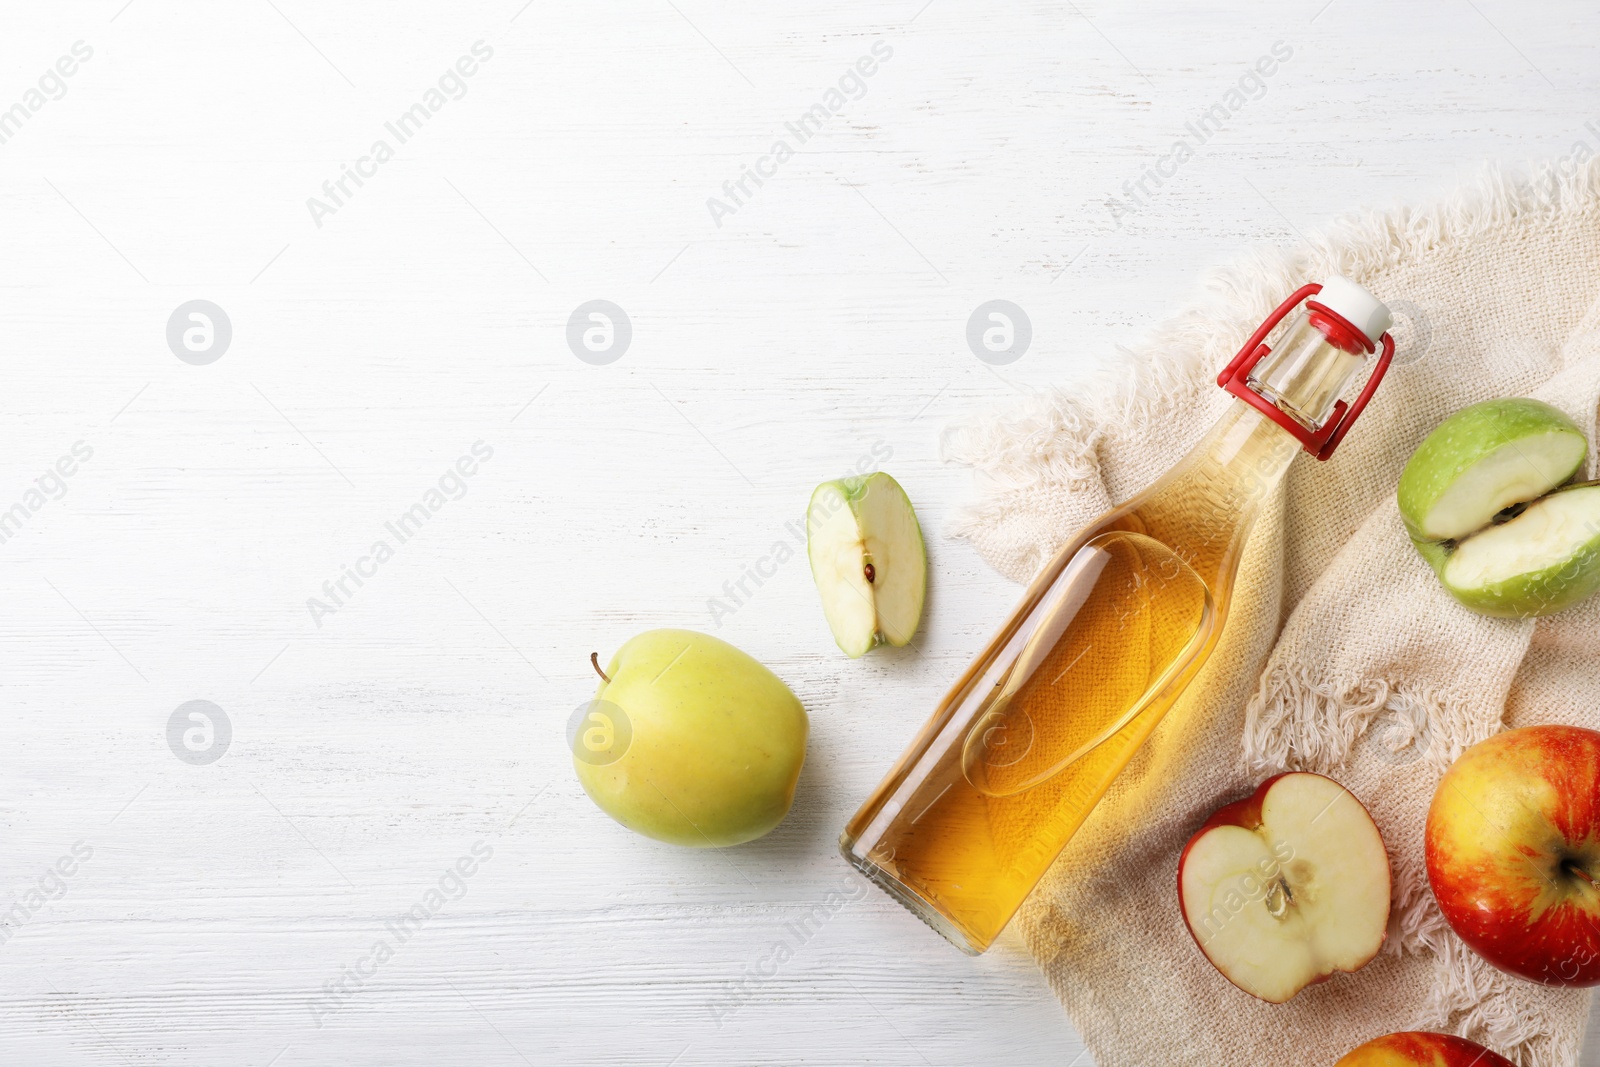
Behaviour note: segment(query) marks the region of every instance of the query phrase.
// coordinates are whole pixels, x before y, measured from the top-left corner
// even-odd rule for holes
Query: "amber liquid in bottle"
[[[1220,638],[1241,553],[1258,510],[1301,447],[1292,435],[1237,399],[1218,423],[1175,468],[1138,496],[1105,514],[1060,551],[1029,587],[1020,606],[950,691],[908,751],[846,827],[840,848],[850,863],[960,948],[975,955],[987,949],[1206,660]],[[1308,427],[1324,417],[1364,359],[1334,347],[1301,313],[1251,380],[1258,390]]]

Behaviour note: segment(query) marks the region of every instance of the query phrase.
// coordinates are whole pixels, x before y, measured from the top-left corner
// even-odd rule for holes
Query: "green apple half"
[[[1398,507],[1412,540],[1450,594],[1467,607],[1484,614],[1508,617],[1548,615],[1576,604],[1600,589],[1600,484],[1570,484],[1587,459],[1587,442],[1582,430],[1557,408],[1533,399],[1511,398],[1483,402],[1458,411],[1427,436],[1407,463],[1398,485]]]
[[[824,483],[814,491],[807,512],[808,556],[829,627],[839,647],[850,657],[858,657],[882,643],[904,647],[918,629],[925,597],[927,571],[924,541],[913,507],[903,488],[890,475],[878,472]]]

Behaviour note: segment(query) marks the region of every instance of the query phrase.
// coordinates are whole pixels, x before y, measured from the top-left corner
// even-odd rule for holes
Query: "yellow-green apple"
[[[1453,1035],[1416,1031],[1390,1034],[1370,1041],[1354,1049],[1339,1060],[1334,1067],[1516,1067],[1511,1061],[1475,1043]]]
[[[638,634],[618,649],[603,672],[594,700],[580,707],[569,724],[569,739],[579,782],[597,805],[623,826],[650,837],[678,845],[708,847],[734,845],[760,837],[775,828],[790,809],[805,756],[809,720],[798,698],[773,672],[741,650],[715,637],[687,630],[661,629]]]
[[[1534,399],[1508,398],[1471,405],[1446,419],[1425,438],[1405,467],[1397,489],[1398,506],[1412,540],[1448,592],[1467,607],[1484,614],[1513,617],[1543,616],[1570,607],[1600,589],[1600,484],[1568,484],[1583,469],[1588,445],[1582,430],[1558,409]]]
[[[1426,865],[1434,896],[1451,927],[1477,953],[1497,968],[1536,982],[1567,987],[1600,984],[1600,733],[1573,726],[1545,725],[1505,731],[1469,748],[1447,771],[1436,790],[1426,821]]]
[[[921,529],[908,496],[892,476],[881,472],[824,483],[814,491],[807,512],[808,556],[828,624],[839,647],[853,659],[884,643],[901,647],[909,642],[918,628],[926,592],[926,555]]]
[[[1281,1004],[1306,987],[1338,973],[1358,970],[1378,953],[1386,934],[1390,905],[1390,867],[1382,837],[1364,806],[1340,784],[1322,775],[1296,771],[1268,779],[1250,796],[1217,810],[1185,846],[1178,865],[1179,902],[1184,921],[1207,959],[1237,987],[1265,1001]]]

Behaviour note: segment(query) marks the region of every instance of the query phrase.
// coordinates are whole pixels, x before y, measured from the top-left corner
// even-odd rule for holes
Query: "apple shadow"
[[[834,854],[843,822],[834,815],[828,799],[837,795],[837,779],[834,768],[838,753],[831,744],[831,738],[819,735],[814,722],[808,738],[806,759],[797,786],[794,804],[785,819],[770,833],[756,840],[733,846],[737,856],[757,859],[787,873],[795,871],[810,856]]]

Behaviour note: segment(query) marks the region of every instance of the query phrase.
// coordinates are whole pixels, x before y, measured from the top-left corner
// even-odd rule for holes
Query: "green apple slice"
[[[1464,539],[1437,569],[1441,580],[1452,595],[1469,607],[1486,614],[1515,617],[1549,614],[1574,605],[1600,589],[1600,485],[1574,486],[1542,498],[1514,518]]]
[[[1420,541],[1458,540],[1489,525],[1495,516],[1506,509],[1539,498],[1570,479],[1582,466],[1588,450],[1584,434],[1564,413],[1547,404],[1527,398],[1508,398],[1477,403],[1452,415],[1426,437],[1406,465],[1398,487],[1399,506],[1413,539]]]
[[[807,513],[808,555],[828,624],[840,649],[854,659],[882,643],[903,647],[913,638],[919,624],[926,591],[926,554],[921,530],[911,503],[902,487],[889,475],[881,472],[824,483],[814,491]]]

